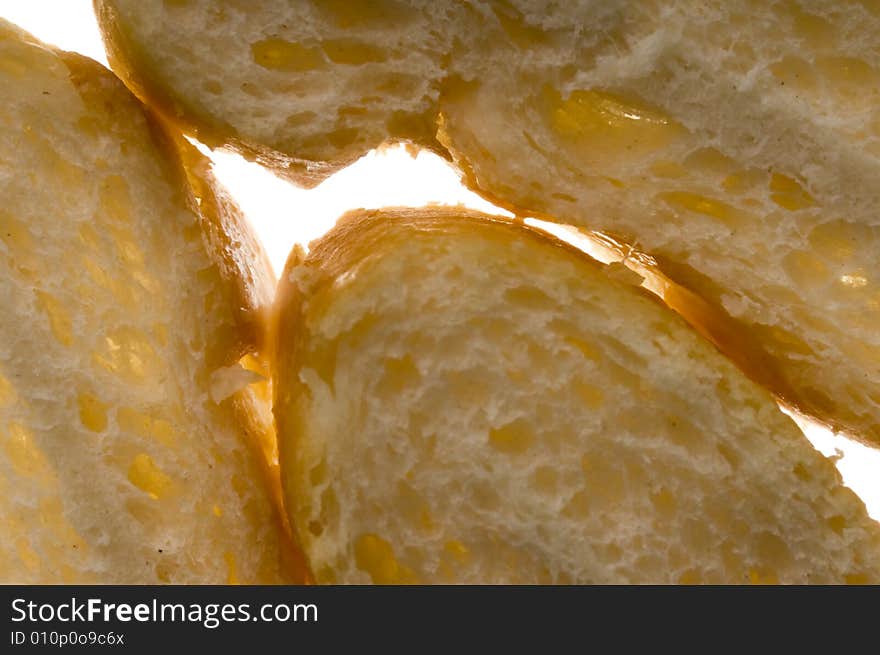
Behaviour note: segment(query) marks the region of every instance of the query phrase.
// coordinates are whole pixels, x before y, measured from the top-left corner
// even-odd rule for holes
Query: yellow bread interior
[[[113,66],[133,89],[173,120],[212,145],[226,144],[304,184],[313,184],[387,140],[403,140],[446,153],[458,165],[468,186],[509,210],[600,232],[648,254],[666,277],[678,284],[666,299],[748,371],[793,407],[870,444],[880,444],[880,295],[875,277],[880,250],[880,47],[880,5],[873,0],[839,2],[722,0],[676,2],[504,0],[485,2],[430,2],[426,0],[246,2],[95,0]]]
[[[252,370],[265,370],[262,333],[275,282],[268,263],[236,206],[213,181],[203,158],[184,142],[171,137],[111,73],[86,57],[55,51],[9,23],[0,20],[0,291],[4,303],[0,324],[0,583],[275,583],[302,580],[304,568],[284,527],[268,390],[250,382],[264,380]]]
[[[816,451],[766,393],[632,278],[535,229],[458,209],[388,209],[348,213],[328,235],[291,255],[276,297],[274,405],[287,507],[318,583],[851,583],[880,581],[880,526],[867,516],[862,502],[843,485],[833,464]]]

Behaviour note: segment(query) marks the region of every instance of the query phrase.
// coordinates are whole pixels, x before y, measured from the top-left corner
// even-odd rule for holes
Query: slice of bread
[[[210,0],[158,1],[94,0],[111,66],[136,94],[207,145],[224,145],[273,168],[302,186],[312,186],[390,138],[413,141],[442,151],[434,138],[438,82],[446,75],[438,56],[447,33],[433,29],[449,9],[446,2],[371,1],[325,0],[318,2],[262,0],[217,3]]]
[[[247,384],[260,376],[247,370],[266,366],[259,355],[275,282],[269,264],[234,203],[213,183],[205,160],[186,143],[168,135],[110,71],[79,55],[55,51],[9,23],[0,21],[0,291],[4,303],[0,324],[0,583],[271,583],[301,579],[275,496],[272,422],[266,390]]]
[[[613,265],[607,268],[544,232],[464,210],[391,209],[349,213],[331,233],[291,256],[276,296],[275,412],[288,510],[318,581],[342,583],[588,583],[831,583],[880,582],[880,526],[868,517],[863,504],[842,482],[833,464],[816,451],[762,388],[752,382],[680,318]]]
[[[312,184],[386,140],[408,140],[432,149],[446,145],[470,187],[511,211],[597,230],[650,255],[668,277],[692,293],[667,298],[753,376],[803,412],[875,445],[880,444],[880,313],[876,267],[880,251],[880,59],[880,4],[863,0],[838,3],[679,0],[675,2],[508,0],[476,3],[415,0],[214,3],[204,0],[157,3],[137,0],[96,0],[112,64],[136,92],[208,143],[230,145],[304,184]]]

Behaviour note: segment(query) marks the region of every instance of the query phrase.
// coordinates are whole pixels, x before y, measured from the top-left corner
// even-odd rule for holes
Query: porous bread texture
[[[447,33],[434,28],[448,13],[447,2],[427,2],[326,0],[321,2],[279,2],[272,0],[105,2],[94,2],[113,70],[140,96],[210,146],[226,145],[304,185],[313,185],[389,139],[409,140],[442,151],[434,137],[438,82],[447,74],[438,56]]]
[[[573,27],[561,31],[551,49],[577,64],[569,69],[551,58],[529,57],[519,68],[497,66],[495,74],[474,73],[475,83],[452,89],[449,102],[441,102],[443,135],[471,186],[517,213],[551,217],[609,234],[651,255],[663,273],[724,313],[761,348],[742,350],[721,338],[715,341],[741,363],[764,351],[780,386],[772,387],[788,404],[870,444],[880,445],[880,297],[876,277],[880,245],[880,50],[875,46],[880,22],[877,3],[699,3],[680,2],[656,7],[649,3],[631,3],[589,41]],[[541,25],[538,13],[525,13],[525,23]]]
[[[290,258],[276,297],[275,411],[287,507],[318,582],[353,583],[850,583],[880,580],[880,529],[828,460],[818,453],[764,391],[651,295],[566,244],[524,226],[462,210],[385,210],[348,214],[332,232]]]
[[[212,399],[209,392],[219,370],[241,365],[266,371],[261,349],[275,282],[267,261],[236,206],[214,183],[203,159],[188,144],[168,135],[110,71],[79,55],[55,51],[9,23],[0,20],[0,291],[4,309],[0,322],[0,580],[4,583],[276,583],[302,579],[280,509],[280,491],[268,391],[260,386],[227,388],[224,398]]]
[[[511,211],[599,231],[648,254],[664,276],[676,282],[666,300],[705,333],[755,379],[767,385],[789,405],[870,444],[880,444],[880,298],[875,272],[880,250],[880,52],[880,5],[872,1],[825,2],[679,1],[673,3],[528,0],[445,2],[382,0],[378,2],[243,2],[96,0],[113,65],[138,93],[210,143],[231,145],[303,183],[312,184],[385,140],[408,140],[436,150],[442,142],[472,189]]]

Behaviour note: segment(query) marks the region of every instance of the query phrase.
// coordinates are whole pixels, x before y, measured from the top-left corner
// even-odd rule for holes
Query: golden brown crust
[[[276,282],[269,258],[241,210],[224,189],[219,185],[210,168],[210,161],[193,146],[164,126],[162,119],[153,118],[156,131],[168,146],[169,154],[180,158],[186,177],[181,181],[189,186],[193,195],[191,205],[202,221],[205,248],[216,263],[223,282],[227,305],[236,309],[235,317],[238,339],[220,364],[229,365],[241,360],[268,379],[264,382],[239,391],[229,399],[234,421],[241,425],[260,464],[265,488],[274,505],[277,529],[281,539],[281,560],[279,564],[283,581],[298,584],[309,583],[311,579],[304,557],[285,512],[277,456],[277,442],[271,414],[265,410],[270,406],[271,398],[267,353],[268,341],[268,324]]]
[[[503,270],[520,269],[516,262],[523,257],[522,268],[541,275],[531,260],[546,262],[551,258],[565,261],[566,277],[557,276],[547,284],[582,282],[607,292],[601,307],[615,308],[614,299],[627,297],[633,304],[621,304],[632,312],[615,313],[615,321],[644,325],[639,342],[649,342],[654,334],[670,334],[677,343],[689,344],[687,358],[674,357],[678,381],[717,380],[705,374],[707,368],[719,374],[718,390],[723,404],[707,414],[709,423],[716,426],[715,417],[729,413],[738,420],[760,407],[759,411],[731,433],[720,437],[738,443],[748,452],[743,435],[754,435],[762,443],[781,442],[787,457],[797,454],[810,463],[806,470],[784,459],[785,465],[754,481],[771,485],[794,479],[800,484],[837,486],[840,478],[832,463],[817,454],[789,421],[777,412],[769,394],[749,381],[686,326],[684,319],[666,308],[656,309],[634,297],[650,298],[657,306],[661,299],[632,283],[615,266],[605,267],[579,249],[536,228],[507,219],[455,208],[397,209],[361,210],[345,214],[329,234],[311,244],[308,256],[299,248],[292,253],[281,279],[276,304],[273,368],[276,385],[274,408],[280,441],[282,479],[289,514],[298,534],[313,560],[314,573],[319,582],[346,582],[363,579],[350,577],[355,567],[364,572],[370,565],[357,563],[356,536],[359,530],[387,541],[400,563],[397,574],[411,564],[404,558],[410,544],[398,540],[391,526],[397,526],[396,518],[386,523],[378,519],[353,524],[351,516],[371,512],[396,514],[398,508],[383,491],[375,498],[358,505],[364,485],[381,485],[380,480],[369,477],[354,482],[351,475],[364,455],[350,452],[363,433],[365,451],[383,452],[381,444],[371,441],[379,434],[407,435],[406,419],[390,431],[386,426],[398,424],[383,415],[382,421],[360,423],[357,417],[366,410],[346,408],[370,407],[369,416],[385,402],[391,415],[399,410],[396,400],[399,389],[381,398],[378,405],[357,400],[373,386],[353,383],[351,379],[381,369],[382,355],[395,349],[386,347],[382,335],[397,334],[397,320],[406,336],[393,343],[409,344],[407,329],[432,330],[436,323],[444,323],[442,312],[456,312],[455,302],[428,302],[423,306],[434,308],[410,329],[408,307],[418,306],[412,295],[412,287],[434,290],[430,281],[424,278],[417,283],[404,276],[436,274],[460,264],[464,256],[453,255],[458,244],[480,241],[480,252],[505,257],[514,252],[513,265]],[[423,381],[434,376],[433,364],[444,358],[443,349],[420,360],[419,376],[399,397],[417,397]],[[341,357],[368,342],[377,358],[355,363]],[[431,456],[419,451],[411,458],[409,452],[399,472],[410,470],[413,459],[429,470],[434,464]],[[346,513],[326,507],[350,507],[347,503],[356,504],[338,533],[327,529]],[[649,413],[656,412],[657,421],[663,422],[667,405],[653,404],[649,393],[643,399]],[[487,263],[493,279],[485,284],[504,287],[503,272]],[[833,497],[850,502],[863,513],[863,508],[848,491],[834,492]],[[632,368],[633,377],[650,386],[651,375]],[[423,258],[430,261],[436,254],[444,259],[444,267],[422,265]],[[384,577],[371,574],[374,582],[433,578]],[[608,397],[609,407],[618,408],[628,394],[624,390],[615,403]],[[419,404],[419,416],[435,411],[431,400],[427,406]],[[405,294],[407,308],[389,297],[396,293]],[[346,499],[340,489],[355,487],[361,490]],[[862,514],[861,525],[873,531],[873,524]],[[383,312],[387,302],[394,307],[391,318]],[[821,521],[810,518],[819,531],[827,530]],[[393,276],[400,275],[401,292],[396,291]],[[610,276],[607,290],[597,273]],[[405,449],[420,441],[403,439]],[[740,474],[751,475],[751,467],[742,467]],[[436,437],[444,441],[442,422]],[[338,411],[343,418],[324,420]],[[414,486],[427,499],[426,487]],[[717,478],[710,476],[708,484],[714,489]],[[438,425],[433,423],[427,432],[434,435]],[[645,425],[659,426],[644,416]],[[343,460],[347,462],[341,469],[333,466]],[[354,540],[340,545],[336,538]],[[389,471],[394,467],[391,456],[387,464]],[[408,248],[409,242],[418,240],[419,244]],[[718,452],[728,452],[723,442]],[[579,316],[588,316],[580,305]],[[416,354],[405,344],[404,352]],[[496,314],[502,321],[507,311]],[[427,500],[433,514],[434,503]],[[738,392],[728,396],[732,387]],[[405,253],[398,261],[396,254]]]
[[[484,230],[496,232],[500,238],[527,235],[538,246],[551,246],[572,254],[584,265],[600,270],[602,265],[586,255],[576,247],[541,230],[502,216],[494,216],[459,207],[427,207],[421,208],[391,207],[377,210],[355,210],[345,213],[330,232],[310,244],[311,250],[303,262],[321,271],[328,281],[353,267],[360,261],[374,254],[380,249],[391,250],[396,239],[405,239],[411,231],[472,234],[474,230]],[[286,265],[281,286],[287,286],[289,273],[300,261],[301,255],[294,253]]]
[[[259,461],[265,488],[273,504],[275,512],[274,519],[280,539],[280,561],[281,583],[310,584],[312,580],[304,554],[285,510],[278,457],[278,448],[274,422],[270,411],[265,411],[271,404],[271,383],[269,376],[268,364],[265,359],[250,358],[246,363],[266,377],[266,381],[251,385],[246,389],[238,392],[229,399],[234,421],[242,426]]]
[[[280,284],[276,298],[272,334],[271,378],[273,382],[273,411],[277,434],[298,434],[295,414],[274,412],[274,408],[283,402],[285,406],[299,385],[292,362],[299,358],[303,336],[301,329],[302,321],[302,296],[296,284]],[[280,470],[280,494],[291,533],[295,542],[300,545],[304,536],[302,530],[289,506],[290,499],[295,497],[296,492],[291,477]],[[291,450],[296,448],[294,441],[278,439],[277,445],[279,462],[287,461],[292,455]],[[314,575],[303,552],[302,561],[305,581],[314,581]],[[288,267],[296,266],[299,261],[300,250],[296,249],[287,262]],[[282,351],[278,346],[285,343],[283,361],[277,358]],[[280,396],[282,388],[284,396]]]
[[[243,350],[237,353],[239,357],[249,352],[261,352],[265,344],[265,333],[276,282],[269,258],[240,209],[224,189],[219,186],[210,168],[210,161],[178,135],[175,140],[200,214],[203,218],[206,247],[217,263],[221,276],[226,284],[231,305],[238,308],[236,321],[245,340],[241,345]]]

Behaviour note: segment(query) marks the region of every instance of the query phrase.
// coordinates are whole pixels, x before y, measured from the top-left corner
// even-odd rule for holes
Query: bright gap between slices
[[[374,209],[391,206],[422,206],[430,204],[461,205],[493,214],[511,215],[463,187],[453,169],[440,157],[425,150],[411,155],[404,146],[389,146],[372,151],[312,189],[299,188],[279,178],[260,165],[248,162],[238,155],[223,151],[212,152],[200,143],[189,140],[213,161],[216,176],[232,195],[253,225],[267,252],[277,275],[282,271],[288,255],[294,244],[300,244],[307,249],[308,243],[326,233],[346,210],[361,208]]]

